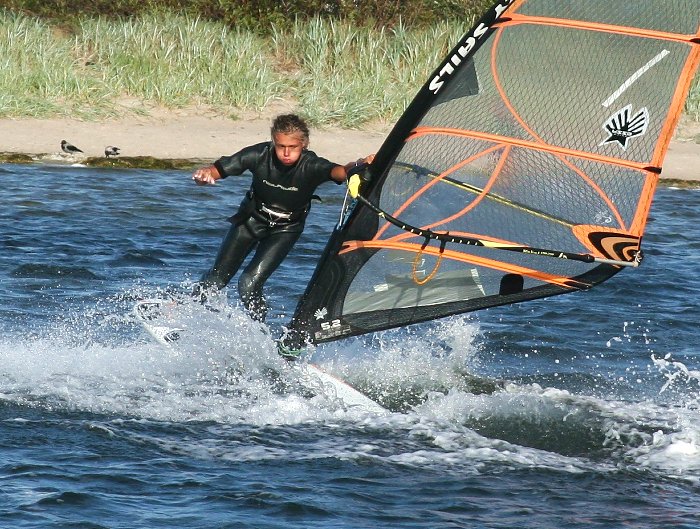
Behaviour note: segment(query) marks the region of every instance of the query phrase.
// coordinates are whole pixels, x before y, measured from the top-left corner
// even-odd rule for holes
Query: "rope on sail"
[[[362,196],[358,194],[357,199],[372,210],[379,216],[398,228],[418,236],[438,241],[444,244],[451,243],[473,246],[478,246],[498,250],[503,250],[530,255],[577,261],[588,263],[597,263],[623,267],[638,267],[643,257],[641,250],[635,252],[635,258],[631,261],[624,261],[597,257],[590,254],[575,253],[563,251],[526,246],[500,243],[483,239],[451,235],[447,233],[439,233],[431,230],[416,227],[397,219]]]

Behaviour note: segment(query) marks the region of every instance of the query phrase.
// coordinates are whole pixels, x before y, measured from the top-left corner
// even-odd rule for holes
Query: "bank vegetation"
[[[0,11],[0,117],[47,117],[68,116],[91,120],[121,116],[126,113],[145,114],[157,106],[168,109],[199,108],[233,117],[242,112],[261,111],[282,99],[317,125],[332,124],[354,128],[373,121],[395,122],[427,77],[490,2],[442,0],[360,2],[356,0],[314,1],[175,1],[98,0],[79,4],[61,0],[5,0]],[[700,87],[696,78],[685,112],[700,120]],[[415,10],[424,3],[442,8],[430,17]],[[416,8],[408,14],[406,6]]]

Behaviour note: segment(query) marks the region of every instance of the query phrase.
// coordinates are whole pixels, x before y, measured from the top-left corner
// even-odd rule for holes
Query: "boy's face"
[[[281,133],[275,133],[272,138],[273,140],[276,156],[283,165],[288,166],[294,165],[299,159],[306,145],[302,134],[297,132],[289,134]]]

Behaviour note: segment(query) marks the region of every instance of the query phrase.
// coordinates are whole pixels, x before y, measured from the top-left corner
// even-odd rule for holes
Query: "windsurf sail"
[[[319,343],[481,309],[591,288],[641,260],[640,244],[664,157],[700,59],[700,0],[592,0],[569,2],[554,0],[497,1],[453,49],[427,81],[383,143],[355,202],[350,204],[330,240],[291,322],[292,335]]]

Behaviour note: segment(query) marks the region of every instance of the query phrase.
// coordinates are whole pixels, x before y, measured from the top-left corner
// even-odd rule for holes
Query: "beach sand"
[[[119,146],[122,156],[131,157],[149,156],[160,159],[180,159],[210,162],[223,155],[234,153],[242,147],[269,139],[272,114],[250,114],[235,120],[192,109],[184,111],[156,111],[146,117],[130,116],[126,118],[99,122],[64,119],[0,119],[0,152],[25,154],[42,159],[65,159],[61,152],[60,141],[64,139],[82,149],[87,157],[102,157],[106,146]],[[351,130],[335,128],[312,129],[310,148],[320,155],[338,163],[345,163],[378,151],[392,125],[374,125],[361,130]],[[684,118],[680,123],[667,153],[661,179],[674,179],[700,182],[700,123]]]

